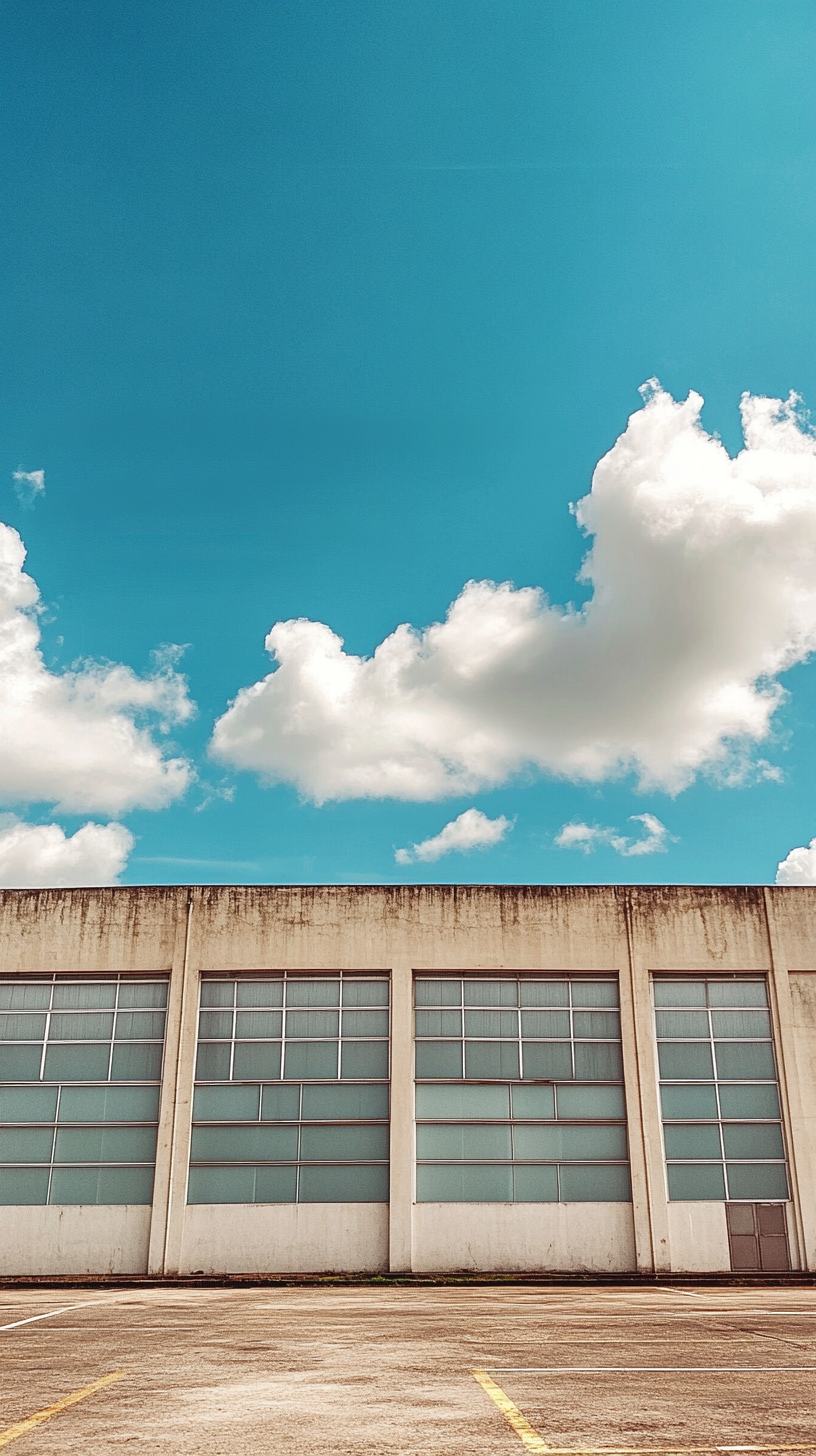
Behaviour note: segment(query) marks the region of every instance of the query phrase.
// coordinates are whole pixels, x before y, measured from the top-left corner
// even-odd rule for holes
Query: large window
[[[188,1202],[197,1203],[385,1202],[389,1196],[389,980],[386,976],[267,974],[210,978],[202,981]]]
[[[143,980],[130,977],[80,979],[58,976],[38,979],[0,978],[0,1204],[145,1204],[152,1200],[167,991],[166,979]]]
[[[786,1201],[788,1192],[777,1079],[766,985],[763,978],[698,976],[693,978],[655,977],[654,992],[669,1198],[682,1201]]]
[[[415,983],[417,1161],[417,1199],[421,1202],[522,1202],[629,1201],[630,1196],[617,982],[614,978],[466,977],[418,978]]]

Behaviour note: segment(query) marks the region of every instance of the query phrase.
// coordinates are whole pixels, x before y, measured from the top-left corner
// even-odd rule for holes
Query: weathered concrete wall
[[[218,1273],[379,1271],[388,1270],[388,1205],[379,1204],[357,1204],[237,1205],[189,1205],[185,1211],[180,1273]]]
[[[451,1271],[553,1271],[606,1273],[635,1271],[636,1261],[632,1205],[620,1203],[532,1204],[425,1203],[414,1206],[414,1270],[428,1272]]]
[[[668,1203],[668,1218],[672,1272],[720,1272],[730,1270],[730,1256],[725,1207],[724,1203],[686,1202]]]
[[[0,1276],[34,1275],[143,1274],[147,1272],[151,1208],[143,1205],[104,1206],[78,1205],[74,1206],[34,1206],[2,1207],[0,1213]]]

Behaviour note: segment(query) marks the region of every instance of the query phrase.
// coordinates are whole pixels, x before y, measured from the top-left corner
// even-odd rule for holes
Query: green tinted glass
[[[342,1037],[387,1037],[389,1029],[389,1018],[387,1010],[344,1010],[342,1017]]]
[[[389,1128],[382,1124],[359,1124],[304,1126],[301,1132],[300,1157],[302,1161],[356,1161],[387,1160],[389,1156]]]
[[[669,1124],[664,1127],[665,1150],[667,1159],[714,1159],[721,1160],[722,1155],[718,1125]]]
[[[246,1007],[280,1007],[283,1003],[283,980],[253,980],[237,982],[236,997],[236,1003],[239,1008]]]
[[[748,1200],[757,1201],[780,1199],[787,1200],[789,1196],[785,1165],[781,1163],[728,1163],[727,1168],[729,1198],[736,1201]]]
[[[119,988],[118,1006],[120,1010],[134,1008],[163,1008],[167,1006],[168,986],[166,982],[136,982],[128,983],[122,982]]]
[[[234,1081],[275,1080],[280,1077],[281,1053],[281,1042],[236,1042],[234,1047],[233,1068],[232,1076]]]
[[[558,1202],[558,1168],[554,1165],[529,1165],[516,1165],[513,1171],[514,1202]]]
[[[517,1041],[467,1041],[465,1045],[465,1074],[468,1079],[518,1079],[520,1075],[519,1062],[519,1049]]]
[[[203,981],[201,985],[201,992],[200,1003],[202,1008],[232,1007],[234,1003],[235,989],[233,982],[227,982]]]
[[[295,979],[291,979],[286,982],[285,1001],[287,1007],[335,1007],[339,1005],[340,997],[340,979],[314,979],[303,977]]]
[[[296,1086],[263,1086],[261,1096],[261,1118],[265,1121],[276,1121],[289,1122],[299,1120],[301,1089]],[[304,1089],[304,1091],[312,1091],[316,1089]]]
[[[114,1088],[101,1086],[97,1087],[65,1087],[60,1091],[59,1118],[60,1123],[75,1122],[85,1122],[156,1121],[158,1116],[159,1087],[128,1087]]]
[[[462,982],[459,980],[441,979],[416,979],[415,984],[415,1006],[420,1007],[442,1007],[459,1006],[462,1001]]]
[[[0,1206],[43,1205],[48,1201],[49,1168],[23,1167],[0,1169]]]
[[[628,1166],[598,1164],[585,1166],[564,1164],[559,1169],[561,1202],[630,1202],[632,1197]]]
[[[572,1003],[574,1007],[618,1007],[618,987],[616,981],[594,981],[581,979],[571,981]]]
[[[511,1202],[513,1198],[513,1168],[509,1165],[494,1164],[478,1165],[471,1164],[432,1165],[419,1164],[417,1168],[417,1202]]]
[[[45,1014],[25,1013],[5,1013],[0,1015],[0,1042],[17,1041],[42,1041],[45,1035],[46,1019]]]
[[[462,1159],[477,1160],[509,1160],[512,1156],[511,1131],[508,1125],[495,1124],[479,1125],[457,1124],[426,1124],[417,1126],[417,1159],[450,1160]]]
[[[498,1038],[518,1038],[518,1012],[514,1010],[466,1010],[464,1018],[465,1037]]]
[[[714,1074],[710,1043],[679,1042],[675,1043],[665,1042],[658,1046],[660,1074],[664,1080],[689,1080],[712,1081]]]
[[[299,1201],[303,1203],[387,1202],[389,1197],[389,1171],[387,1166],[380,1164],[342,1166],[323,1166],[317,1165],[303,1165],[300,1170]]]
[[[458,1037],[462,1035],[462,1012],[457,1009],[452,1010],[419,1010],[415,1011],[416,1037]]]
[[[776,1075],[772,1044],[768,1042],[718,1042],[715,1049],[718,1077],[723,1080],[774,1080]]]
[[[387,1119],[389,1114],[389,1090],[387,1084],[357,1084],[343,1082],[330,1085],[303,1086],[302,1116],[304,1120],[344,1120]],[[265,1094],[274,1090],[265,1088]]]
[[[336,1078],[338,1070],[337,1043],[329,1041],[303,1042],[287,1042],[285,1053],[284,1077],[289,1080],[302,1080]]]
[[[57,1089],[52,1087],[30,1086],[28,1087],[0,1087],[0,1122],[11,1123],[49,1122],[55,1120],[57,1104]]]
[[[569,1005],[569,984],[566,980],[560,981],[535,981],[521,980],[520,985],[520,1003],[522,1007],[565,1007]]]
[[[566,1119],[575,1118],[625,1118],[624,1087],[617,1085],[606,1086],[602,1085],[590,1086],[571,1085],[558,1087],[557,1092],[558,1117]]]
[[[193,1115],[196,1120],[205,1121],[255,1121],[259,1116],[260,1086],[228,1085],[226,1086],[197,1086],[194,1093]],[[290,1094],[293,1089],[286,1089]]]
[[[654,979],[654,1004],[658,1007],[706,1007],[706,982],[702,977],[694,980]]]
[[[718,1114],[716,1090],[714,1084],[662,1086],[661,1095],[663,1115],[665,1119],[690,1119],[717,1120]]]
[[[416,1089],[416,1119],[448,1121],[490,1119],[508,1119],[510,1114],[509,1090],[506,1086],[472,1085],[461,1083],[452,1085],[419,1085]],[[551,1094],[551,1089],[526,1089],[532,1091],[542,1090]]]
[[[418,1042],[415,1048],[416,1078],[461,1078],[463,1074],[463,1062],[462,1043],[455,1041],[440,1041],[436,1042]]]
[[[464,980],[464,1003],[466,1007],[509,1007],[516,1006],[518,1001],[518,983],[513,979],[489,980],[480,978]]]
[[[92,1044],[48,1045],[45,1057],[44,1081],[108,1081],[109,1046],[103,1043],[90,1043]]]
[[[281,1011],[238,1011],[236,1015],[235,1036],[240,1039],[280,1039],[282,1035],[282,1025],[283,1019]]]
[[[342,1003],[344,1007],[387,1007],[389,1003],[389,983],[386,979],[374,981],[362,979],[358,980],[344,978],[342,982]]]
[[[162,1043],[132,1042],[114,1043],[111,1065],[111,1081],[160,1081],[161,1075],[163,1048]]]
[[[113,1008],[116,1001],[116,984],[108,982],[84,982],[78,983],[58,982],[54,984],[52,1006],[54,1010],[83,1010],[95,1008]]]
[[[741,979],[734,981],[721,981],[711,980],[708,984],[708,995],[709,1005],[713,1007],[760,1007],[767,1006],[767,993],[765,980],[754,980]]]
[[[0,982],[0,1010],[24,1010],[47,1009],[50,1003],[51,989],[50,983],[22,982],[16,983]]]
[[[709,1025],[708,1012],[704,1010],[657,1010],[656,1015],[656,1028],[658,1038],[707,1039],[709,1035]]]
[[[570,1042],[524,1040],[522,1047],[523,1075],[525,1079],[548,1081],[567,1079],[572,1078],[572,1054]]]
[[[0,1128],[0,1163],[46,1163],[50,1162],[53,1137],[53,1128],[18,1127],[20,1128]]]
[[[378,1041],[351,1041],[343,1043],[341,1054],[341,1076],[345,1079],[367,1078],[382,1079],[388,1077],[388,1043],[385,1039]]]
[[[744,1084],[722,1084],[719,1089],[722,1118],[735,1119],[752,1119],[777,1118],[781,1115],[777,1088],[774,1083],[748,1083]]]
[[[546,1039],[569,1039],[571,1033],[569,1012],[557,1010],[527,1010],[521,1012],[521,1033],[524,1038]]]
[[[672,1201],[725,1201],[725,1185],[722,1165],[714,1163],[694,1165],[694,1164],[667,1164],[669,1196]]]
[[[784,1159],[784,1153],[781,1126],[777,1123],[723,1123],[723,1137],[726,1159]]]

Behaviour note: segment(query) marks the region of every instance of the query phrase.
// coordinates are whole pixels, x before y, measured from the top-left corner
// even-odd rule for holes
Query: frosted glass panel
[[[708,1011],[704,1010],[657,1010],[656,1015],[656,1025],[658,1038],[708,1039],[709,1035]]]
[[[51,984],[23,982],[15,984],[11,983],[0,984],[0,1010],[20,1010],[47,1009],[50,1003]]]
[[[100,1086],[96,1087],[64,1087],[60,1093],[59,1118],[60,1123],[77,1122],[154,1122],[158,1119],[159,1087],[131,1087],[115,1088]]]
[[[538,1042],[525,1040],[522,1045],[523,1075],[526,1079],[551,1080],[567,1079],[572,1077],[572,1061],[571,1044],[567,1042]]]
[[[359,980],[344,978],[342,982],[342,1003],[344,1007],[387,1007],[389,1003],[389,982],[384,979],[379,981]]]
[[[465,1045],[465,1076],[470,1079],[518,1079],[520,1075],[518,1042],[478,1041],[467,1041]]]
[[[772,1036],[768,1010],[730,1010],[722,1011],[712,1010],[711,1014],[712,1028],[715,1039],[725,1038],[768,1039]]]
[[[729,1198],[736,1201],[747,1200],[756,1201],[780,1199],[787,1200],[789,1196],[785,1167],[784,1163],[727,1163],[727,1170]]]
[[[283,1016],[281,1011],[239,1011],[236,1013],[235,1036],[239,1039],[258,1039],[263,1038],[280,1040],[282,1034]]]
[[[415,1048],[416,1078],[461,1078],[463,1071],[463,1052],[462,1043],[457,1041],[441,1041],[437,1042],[417,1042]]]
[[[26,1128],[0,1129],[0,1162],[45,1163],[50,1162],[53,1137],[53,1128]]]
[[[708,999],[710,1007],[758,1007],[767,1006],[767,991],[764,979],[750,980],[742,978],[734,981],[721,981],[711,980],[708,984]]]
[[[716,1088],[713,1084],[664,1086],[661,1090],[662,1111],[664,1119],[675,1119],[680,1118],[717,1120],[718,1114]]]
[[[670,1200],[689,1201],[723,1201],[725,1197],[725,1186],[722,1165],[713,1163],[696,1165],[692,1164],[668,1164],[667,1169],[669,1194]]]
[[[415,983],[415,1003],[417,1007],[442,1007],[459,1006],[462,1002],[462,981],[444,978],[432,980],[419,978]]]
[[[234,1003],[234,986],[232,982],[216,982],[204,981],[201,985],[201,992],[200,1003],[202,1007],[231,1007]]]
[[[517,983],[514,979],[507,978],[499,980],[464,980],[464,1006],[469,1007],[510,1007],[518,1004],[518,990]]]
[[[317,1042],[286,1042],[284,1076],[288,1080],[296,1080],[337,1078],[338,1047],[336,1042]]]
[[[511,1131],[508,1125],[427,1124],[417,1126],[417,1158],[432,1160],[510,1160],[512,1156]]]
[[[492,1165],[453,1164],[449,1165],[418,1165],[417,1170],[417,1199],[421,1202],[511,1202],[513,1197],[513,1170],[511,1166],[498,1164]]]
[[[776,1073],[772,1044],[768,1042],[717,1042],[715,1051],[718,1077],[723,1080],[775,1079]]]
[[[389,1175],[387,1166],[375,1164],[347,1166],[303,1165],[300,1170],[299,1201],[304,1203],[317,1202],[387,1202],[389,1195]]]
[[[626,1131],[622,1125],[573,1125],[555,1123],[541,1126],[528,1125],[514,1128],[514,1152],[517,1159],[525,1161],[569,1159],[625,1159],[627,1155]]]
[[[780,1123],[723,1123],[723,1140],[726,1159],[784,1159],[784,1148]]]
[[[161,1076],[163,1045],[159,1043],[114,1043],[111,1066],[111,1080],[120,1081],[140,1081],[159,1080]]]
[[[342,1036],[347,1037],[387,1037],[389,1030],[389,1018],[387,1010],[344,1010],[342,1017]]]
[[[253,980],[237,982],[236,1003],[238,1007],[280,1007],[283,1003],[283,980]]]
[[[462,1013],[459,1009],[449,1010],[416,1010],[415,1015],[416,1021],[415,1028],[417,1037],[460,1037],[462,1033]]]
[[[281,1054],[281,1042],[243,1042],[235,1041],[232,1076],[235,1081],[254,1080],[274,1080],[280,1078]]]
[[[113,1028],[113,1014],[88,1012],[71,1014],[52,1014],[49,1029],[49,1041],[63,1041],[110,1040]]]
[[[339,979],[311,979],[305,978],[290,979],[286,983],[285,1000],[287,1007],[335,1007],[339,1005],[340,993]]]
[[[389,1114],[389,1090],[387,1085],[338,1083],[330,1086],[303,1086],[302,1116],[304,1120],[364,1120],[368,1118],[387,1119]],[[273,1091],[275,1089],[265,1089],[265,1095]]]
[[[375,1079],[388,1078],[388,1041],[380,1041],[357,1041],[343,1042],[341,1054],[341,1076],[345,1079],[366,1078]]]
[[[451,1120],[509,1119],[510,1111],[509,1089],[505,1086],[473,1085],[460,1083],[451,1085],[418,1085],[416,1089],[416,1115],[418,1120]]]
[[[572,1165],[562,1165],[559,1170],[561,1202],[579,1201],[584,1202],[631,1201],[631,1191],[628,1167],[623,1166],[597,1164],[588,1166]]]
[[[583,1042],[575,1041],[574,1046],[575,1076],[576,1080],[620,1080],[623,1076],[623,1069],[621,1049],[619,1043],[611,1042]]]
[[[561,1086],[557,1089],[557,1105],[559,1118],[566,1119],[583,1118],[606,1119],[625,1119],[625,1100],[623,1087],[619,1085],[607,1085],[587,1086],[573,1085]]]
[[[720,1133],[717,1124],[667,1124],[664,1130],[666,1158],[689,1159],[721,1159]]]
[[[287,1011],[286,1020],[286,1038],[320,1038],[329,1037],[336,1038],[339,1034],[339,1012],[328,1009],[315,1011],[295,1010]]]
[[[572,998],[573,1006],[580,1007],[618,1007],[618,987],[616,981],[593,981],[580,979],[572,981]]]
[[[4,1045],[0,1057],[0,1081],[7,1082],[34,1081],[39,1080],[41,1049],[36,1045],[24,1046]]]
[[[464,1020],[465,1037],[491,1037],[518,1038],[519,1031],[517,1010],[466,1010]]]
[[[545,1011],[541,1010],[529,1010],[521,1012],[521,1033],[524,1038],[547,1039],[569,1039],[571,1033],[569,1012],[556,1010]]]
[[[664,1080],[690,1080],[713,1081],[714,1073],[710,1042],[695,1042],[677,1043],[666,1042],[659,1045],[658,1051],[660,1074]]]
[[[54,1010],[67,1010],[72,1009],[83,1010],[93,1008],[113,1008],[116,1000],[116,983],[86,982],[78,983],[58,982],[54,985],[52,1005]]]
[[[514,1119],[551,1119],[555,1117],[555,1089],[550,1086],[528,1086],[521,1085],[512,1087],[512,1107]]]
[[[253,1203],[255,1196],[255,1167],[192,1167],[189,1172],[187,1201],[191,1204],[210,1203],[226,1204]],[[292,1189],[291,1199],[282,1201],[296,1202],[296,1168],[276,1171],[289,1173]]]
[[[260,1086],[231,1085],[233,1086],[198,1086],[194,1093],[193,1116],[195,1120],[206,1121],[226,1121],[231,1120],[252,1121],[258,1119],[260,1099]],[[295,1118],[297,1118],[297,1108],[298,1096],[295,1090]],[[285,1089],[290,1096],[293,1089]]]
[[[168,987],[166,982],[143,983],[139,982],[120,982],[118,1002],[119,1009],[136,1008],[166,1008],[167,1002]]]
[[[5,1013],[0,1015],[0,1042],[15,1041],[31,1041],[42,1040],[45,1034],[46,1018],[45,1014],[25,1013]]]
[[[620,1020],[618,1012],[598,1011],[581,1011],[575,1010],[573,1014],[573,1033],[576,1038],[620,1039]]]
[[[301,1131],[300,1161],[322,1161],[389,1160],[389,1128],[383,1124],[366,1125],[362,1123],[337,1126],[304,1126]]]
[[[0,1206],[41,1205],[46,1204],[48,1197],[49,1170],[45,1168],[25,1167],[23,1168],[4,1168],[0,1177]]]
[[[514,1190],[514,1199],[518,1202],[557,1202],[559,1193],[558,1168],[553,1165],[532,1165],[516,1165],[513,1172]]]
[[[152,1202],[153,1168],[53,1168],[49,1201],[52,1204],[148,1204]]]
[[[730,1119],[775,1119],[781,1117],[777,1087],[774,1083],[722,1084],[719,1091],[722,1117]]]
[[[519,984],[520,988],[520,1003],[522,1007],[563,1007],[569,1005],[569,986],[567,981],[531,981],[522,979]]]
[[[163,1039],[165,1028],[165,1013],[161,1011],[138,1011],[124,1012],[120,1011],[116,1016],[115,1035],[117,1040],[138,1039]]]
[[[296,1201],[297,1187],[297,1168],[293,1166],[262,1166],[255,1169],[254,1203],[292,1203]]]
[[[233,1024],[233,1011],[212,1011],[202,1010],[199,1019],[199,1037],[206,1039],[228,1039],[232,1036]]]
[[[155,1158],[156,1128],[148,1126],[138,1127],[67,1128],[61,1127],[57,1130],[53,1161],[59,1163],[140,1163],[153,1162]]]
[[[261,1118],[266,1121],[298,1121],[301,1089],[295,1086],[278,1086],[264,1086],[261,1096]],[[303,1089],[311,1092],[316,1089]]]
[[[108,1077],[109,1045],[102,1043],[58,1045],[49,1045],[46,1051],[45,1059],[44,1080],[57,1082],[66,1081],[86,1081],[97,1080],[106,1081]]]
[[[676,980],[668,978],[664,980],[656,980],[654,984],[654,998],[656,1007],[706,1007],[706,982],[702,977],[691,981]]]
[[[7,1123],[52,1122],[56,1116],[57,1098],[58,1093],[56,1088],[36,1086],[38,1087],[0,1087],[0,1122]]]
[[[289,1126],[277,1127],[264,1124],[241,1124],[230,1126],[198,1126],[193,1128],[190,1158],[195,1162],[224,1162],[296,1161],[298,1156],[298,1128]]]
[[[228,1081],[230,1073],[230,1045],[221,1043],[199,1043],[197,1054],[196,1069],[196,1079],[203,1081]]]

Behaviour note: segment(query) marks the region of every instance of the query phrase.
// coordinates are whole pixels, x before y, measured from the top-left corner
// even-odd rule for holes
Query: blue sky
[[[778,861],[816,835],[816,669],[804,659],[778,677],[789,694],[749,753],[772,767],[743,772],[739,787],[696,767],[687,788],[608,771],[589,784],[549,760],[429,798],[343,797],[316,804],[305,777],[264,787],[255,773],[207,755],[214,724],[238,693],[273,670],[263,640],[274,623],[301,617],[331,627],[351,654],[366,657],[403,622],[422,630],[442,619],[469,579],[543,588],[553,604],[586,603],[591,588],[574,580],[589,545],[569,507],[589,493],[594,469],[642,407],[638,387],[654,376],[676,401],[699,391],[704,429],[738,452],[742,393],[785,399],[792,390],[816,408],[814,8],[810,0],[375,0],[183,0],[6,0],[2,8],[2,184],[7,224],[2,241],[2,520],[21,533],[45,609],[39,617],[45,666],[58,677],[79,659],[122,663],[144,676],[158,645],[180,643],[195,712],[152,740],[192,764],[187,791],[160,808],[105,809],[32,773],[30,789],[4,789],[4,810],[35,826],[123,822],[135,838],[122,882],[233,881],[772,882]],[[394,850],[429,839],[469,808],[513,824],[493,846],[400,865]],[[624,856],[601,834],[590,854],[554,843],[565,823],[641,837],[644,813],[666,826],[661,852]],[[46,489],[20,501],[11,476],[44,469]]]

